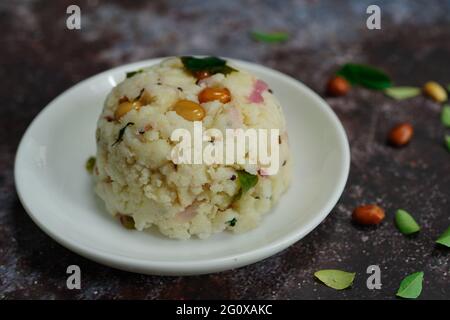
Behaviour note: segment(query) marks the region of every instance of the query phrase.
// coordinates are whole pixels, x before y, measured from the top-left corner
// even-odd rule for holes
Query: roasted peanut
[[[185,119],[189,121],[200,121],[204,118],[206,113],[202,106],[192,101],[186,100],[180,100],[174,104],[173,110],[179,115]]]
[[[118,214],[120,222],[121,223],[123,227],[130,230],[135,229],[135,222],[133,217],[128,215]]]
[[[326,90],[328,95],[335,96],[343,96],[347,94],[350,89],[350,85],[348,81],[344,78],[339,76],[335,76],[329,80]]]
[[[411,139],[413,135],[413,127],[408,123],[401,123],[393,127],[389,133],[388,138],[389,143],[393,145],[398,147],[406,145]]]
[[[431,81],[425,84],[423,88],[423,92],[428,96],[437,102],[441,103],[447,101],[447,93],[445,89],[439,84],[437,82]]]
[[[231,99],[231,95],[230,91],[226,88],[205,88],[199,93],[198,98],[200,103],[203,103],[215,100],[219,100],[222,103],[228,103]]]
[[[142,105],[140,101],[134,101],[132,102],[127,101],[120,103],[116,110],[114,115],[116,120],[118,120],[122,117],[127,113],[133,109],[138,110]]]
[[[385,213],[383,209],[376,205],[363,205],[354,209],[352,216],[352,219],[357,223],[363,225],[376,225],[380,223],[385,217]]]

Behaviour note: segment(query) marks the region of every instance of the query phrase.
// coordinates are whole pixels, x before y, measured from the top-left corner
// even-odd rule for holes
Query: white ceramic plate
[[[155,232],[140,232],[126,230],[106,212],[101,201],[94,195],[92,181],[84,166],[88,157],[95,154],[95,134],[96,122],[102,108],[104,99],[111,88],[124,79],[124,73],[157,63],[162,59],[153,59],[123,66],[106,71],[81,82],[60,95],[35,118],[23,137],[16,156],[15,169],[15,181],[19,196],[27,212],[37,225],[59,243],[83,256],[109,266],[134,272],[163,275],[187,275],[217,272],[250,264],[273,255],[299,240],[316,227],[334,207],[343,190],[348,176],[350,156],[347,138],[341,123],[328,105],[317,95],[301,83],[279,72],[255,64],[229,59],[237,66],[252,72],[268,83],[283,106],[288,125],[288,131],[294,159],[293,181],[291,187],[274,209],[265,215],[260,226],[254,230],[240,235],[226,233],[215,235],[205,241],[197,239],[182,241],[168,239]]]

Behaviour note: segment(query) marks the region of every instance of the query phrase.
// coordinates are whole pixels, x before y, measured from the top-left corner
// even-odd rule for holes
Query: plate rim
[[[134,62],[114,67],[91,76],[66,89],[46,105],[31,121],[21,138],[14,161],[14,181],[18,197],[25,210],[35,224],[51,238],[68,249],[86,258],[111,267],[127,271],[156,275],[192,275],[213,273],[240,267],[260,261],[280,252],[304,237],[317,227],[331,212],[342,195],[349,176],[350,166],[350,148],[348,138],[342,123],[328,103],[314,91],[298,80],[279,71],[260,64],[238,59],[223,57],[225,59],[235,63],[261,69],[283,79],[306,93],[327,115],[333,123],[338,133],[338,139],[343,147],[342,161],[344,167],[339,176],[338,183],[323,207],[318,211],[314,218],[305,224],[299,232],[298,228],[267,244],[242,253],[234,254],[212,259],[196,261],[156,261],[116,255],[93,247],[86,246],[69,237],[62,236],[56,231],[49,228],[38,218],[39,214],[34,213],[21,190],[23,181],[20,180],[21,173],[19,171],[21,156],[25,148],[25,143],[29,138],[30,133],[40,118],[52,110],[59,100],[69,92],[86,83],[118,70],[146,65],[153,65],[169,57],[161,57]]]

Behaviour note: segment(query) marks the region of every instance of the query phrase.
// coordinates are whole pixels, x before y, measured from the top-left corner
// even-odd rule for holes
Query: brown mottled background
[[[336,1],[314,0],[220,1],[74,1],[9,0],[0,2],[0,98],[0,126],[2,134],[0,145],[0,298],[89,299],[156,298],[163,299],[214,298],[309,299],[394,299],[400,280],[411,272],[424,270],[425,278],[422,299],[450,299],[450,276],[449,249],[435,246],[434,239],[450,225],[450,155],[443,146],[444,129],[439,120],[440,105],[421,97],[397,103],[379,93],[357,88],[345,98],[326,98],[343,123],[350,140],[352,156],[350,177],[342,197],[328,218],[304,239],[277,255],[250,266],[217,274],[191,277],[163,277],[139,275],[111,269],[82,258],[54,242],[33,223],[18,200],[13,180],[13,161],[20,138],[31,121],[47,103],[63,91],[85,78],[117,65],[154,57],[185,54],[221,55],[257,62],[282,71],[302,81],[322,95],[325,81],[339,65],[346,62],[363,62],[384,68],[399,85],[420,85],[430,79],[450,84],[450,0],[410,1]],[[358,276],[352,288],[344,291],[335,291],[316,282],[311,274],[322,268],[337,268],[357,272]],[[387,211],[387,219],[377,228],[362,228],[351,224],[350,215],[356,204],[379,202]],[[385,136],[390,127],[398,121],[410,121],[415,127],[415,137],[409,146],[398,151],[385,145]],[[420,234],[410,238],[400,235],[393,223],[393,213],[399,206],[415,214],[422,227]],[[290,40],[283,44],[255,43],[248,35],[250,30],[290,32]],[[82,31],[70,31],[65,28],[66,7],[76,2],[82,9]],[[382,31],[368,31],[365,26],[367,5],[375,3],[382,7]],[[66,266],[78,264],[82,271],[82,290],[66,290]],[[366,267],[377,263],[382,269],[382,290],[366,289]]]

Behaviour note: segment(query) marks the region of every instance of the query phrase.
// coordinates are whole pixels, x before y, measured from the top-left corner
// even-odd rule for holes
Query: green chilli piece
[[[417,232],[420,231],[420,227],[411,215],[406,211],[402,209],[398,209],[395,214],[395,219],[396,225],[399,230],[402,234],[409,235]]]
[[[441,112],[441,121],[445,127],[446,127],[450,128],[450,105],[444,105]]]
[[[275,43],[284,42],[288,40],[289,38],[289,34],[285,32],[273,32],[267,33],[254,31],[250,33],[250,35],[254,40],[262,42],[271,43]]]
[[[437,243],[444,246],[450,247],[450,225],[439,237],[436,241],[436,243]]]
[[[391,87],[384,90],[384,93],[388,96],[396,100],[402,100],[412,98],[417,96],[421,94],[421,89],[417,87]]]
[[[414,299],[420,296],[422,289],[423,280],[424,276],[424,272],[416,272],[414,273],[409,275],[402,280],[399,288],[396,294],[398,296],[404,298]]]
[[[331,269],[327,269],[323,270],[320,270],[314,273],[314,276],[317,278],[327,286],[337,290],[342,290],[350,287],[353,283],[356,273],[353,273],[339,270]]]
[[[338,70],[336,74],[343,77],[347,80],[353,85],[360,85],[367,88],[375,90],[383,90],[392,86],[391,80],[387,74],[380,70],[373,67],[366,65],[349,63],[344,65]]]

